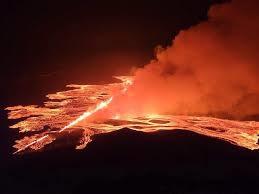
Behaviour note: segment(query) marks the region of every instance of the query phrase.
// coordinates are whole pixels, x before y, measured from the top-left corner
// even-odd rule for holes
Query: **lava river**
[[[77,141],[76,149],[83,149],[91,140],[91,136],[96,134],[112,132],[124,128],[128,128],[135,130],[149,133],[161,130],[170,130],[179,129],[192,131],[204,135],[224,140],[236,145],[244,147],[253,150],[259,148],[258,142],[259,126],[259,122],[253,121],[238,121],[214,118],[210,117],[184,116],[149,114],[138,116],[127,115],[109,114],[106,118],[97,119],[93,116],[106,109],[116,96],[125,93],[127,89],[132,83],[132,77],[116,77],[122,82],[102,85],[68,85],[68,90],[47,95],[48,101],[45,102],[43,108],[35,105],[7,107],[9,119],[19,119],[19,122],[9,127],[12,128],[18,128],[20,133],[21,138],[15,141],[14,147],[17,153],[27,151],[38,150],[51,143],[55,143],[55,141],[61,138],[65,135],[69,136],[72,132],[76,132],[80,135]]]

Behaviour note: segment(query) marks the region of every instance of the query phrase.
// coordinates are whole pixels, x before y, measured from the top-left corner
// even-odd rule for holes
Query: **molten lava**
[[[47,95],[49,101],[45,102],[43,107],[39,107],[34,105],[28,106],[17,106],[5,108],[9,111],[8,119],[24,119],[10,128],[18,128],[23,137],[19,139],[13,147],[17,149],[15,153],[27,150],[38,150],[64,136],[65,131],[72,132],[77,132],[81,135],[76,148],[83,149],[91,140],[91,136],[96,134],[112,132],[124,128],[128,128],[139,131],[146,132],[152,132],[160,130],[169,130],[180,129],[192,131],[200,134],[222,139],[231,143],[253,150],[259,148],[258,142],[259,122],[251,121],[235,121],[208,117],[186,116],[160,115],[154,114],[136,115],[132,115],[113,113],[109,112],[109,104],[120,95],[124,95],[133,82],[132,77],[117,77],[122,82],[103,85],[67,85],[72,89]]]

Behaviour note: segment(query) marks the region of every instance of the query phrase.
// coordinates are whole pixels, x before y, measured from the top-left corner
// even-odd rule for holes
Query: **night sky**
[[[103,83],[110,81],[113,75],[127,74],[134,67],[141,67],[148,63],[154,56],[154,51],[157,45],[167,46],[171,44],[173,38],[182,30],[207,19],[207,12],[210,5],[225,1],[221,0],[188,0],[154,1],[150,0],[140,1],[111,1],[91,0],[66,2],[62,1],[6,1],[1,4],[2,32],[2,38],[3,55],[0,70],[1,91],[0,158],[1,173],[0,192],[4,194],[15,193],[190,193],[258,193],[259,163],[259,154],[224,142],[184,131],[162,132],[147,135],[126,129],[110,134],[106,134],[95,137],[95,142],[89,145],[89,149],[77,152],[70,148],[49,150],[33,154],[17,156],[12,155],[13,150],[12,145],[18,135],[16,131],[7,127],[14,122],[7,120],[7,112],[3,110],[6,106],[21,104],[25,105],[43,103],[46,94],[51,93],[64,89],[65,85],[72,83],[78,84]]]
[[[2,13],[4,21],[3,35],[4,43],[4,60],[1,66],[1,78],[2,82],[9,81],[4,93],[4,101],[10,104],[23,102],[19,99],[27,99],[27,103],[37,102],[47,93],[56,91],[71,83],[92,83],[108,81],[113,75],[128,74],[132,67],[145,66],[154,56],[155,46],[161,45],[165,46],[170,45],[174,36],[181,30],[185,29],[206,19],[209,6],[213,3],[221,1],[209,0],[188,1],[183,0],[159,1],[98,1],[78,1],[66,3],[62,1],[7,1],[2,8]],[[11,99],[12,95],[16,97]]]

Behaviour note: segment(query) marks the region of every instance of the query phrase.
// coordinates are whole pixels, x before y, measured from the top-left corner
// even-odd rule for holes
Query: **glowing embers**
[[[66,135],[74,143],[73,133],[80,137],[75,138],[77,142],[76,149],[83,149],[91,140],[91,136],[102,133],[106,133],[124,128],[128,128],[139,131],[146,132],[152,132],[160,130],[171,130],[178,129],[189,130],[201,134],[222,139],[231,143],[250,149],[258,149],[259,122],[249,121],[243,122],[207,117],[179,116],[148,114],[144,114],[141,116],[132,116],[120,115],[116,112],[110,113],[104,110],[109,110],[109,106],[114,99],[121,95],[125,94],[129,86],[133,83],[132,78],[128,77],[116,77],[123,82],[103,85],[69,85],[70,90],[47,95],[49,101],[44,103],[44,107],[32,106],[22,106],[8,107],[9,113],[9,119],[24,119],[10,128],[19,128],[19,131],[23,137],[15,142],[14,148],[16,148],[16,152],[38,150],[51,143],[55,144],[55,140],[62,140]],[[99,117],[103,110],[105,117]]]

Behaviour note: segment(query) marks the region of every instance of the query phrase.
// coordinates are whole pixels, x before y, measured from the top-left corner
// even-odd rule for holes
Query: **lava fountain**
[[[170,130],[179,129],[192,131],[204,135],[225,140],[233,144],[253,150],[259,148],[258,142],[259,126],[259,122],[251,121],[238,121],[214,118],[210,117],[186,116],[163,115],[157,114],[148,114],[136,115],[120,114],[109,110],[111,102],[122,95],[126,95],[128,87],[130,87],[134,81],[132,77],[121,76],[116,78],[122,82],[102,85],[67,85],[72,89],[47,95],[48,101],[45,102],[43,107],[39,107],[34,105],[26,106],[15,106],[6,108],[9,112],[8,119],[24,119],[16,124],[11,126],[11,128],[18,128],[23,137],[15,142],[13,147],[17,149],[15,153],[26,151],[38,150],[60,138],[68,131],[67,135],[76,130],[80,135],[76,149],[83,149],[91,140],[91,136],[96,134],[112,132],[124,128],[128,128],[135,130],[149,133],[161,130]]]

